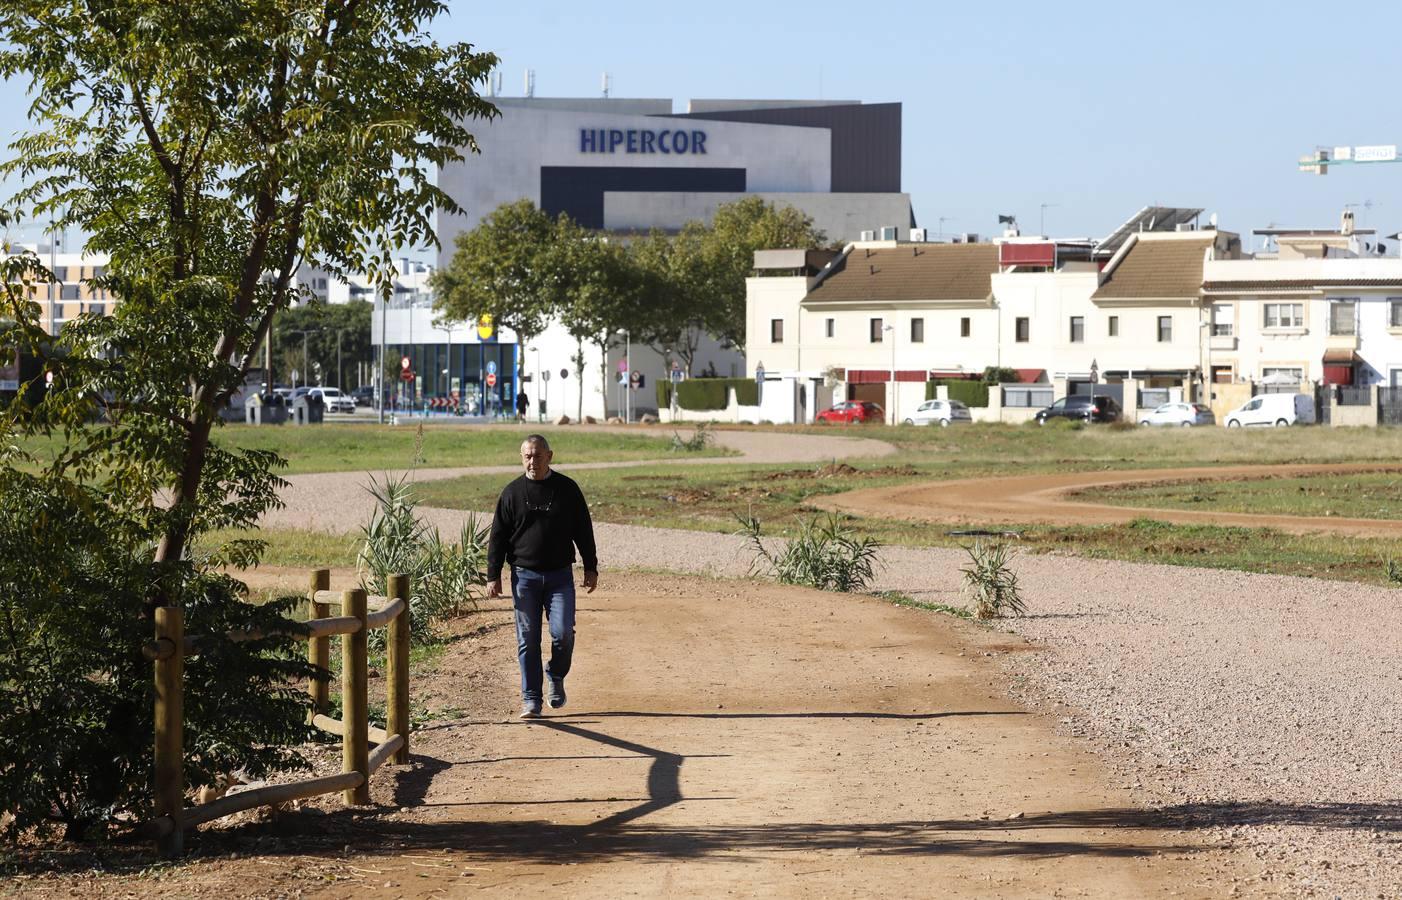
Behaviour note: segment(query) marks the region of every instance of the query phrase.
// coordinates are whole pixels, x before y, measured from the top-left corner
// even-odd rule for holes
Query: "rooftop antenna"
[[[525,69],[525,97],[530,98],[534,97],[535,81],[535,73],[533,69]]]
[[[602,91],[602,96],[605,100],[610,97],[611,78],[610,74],[606,71],[602,73],[601,83]]]

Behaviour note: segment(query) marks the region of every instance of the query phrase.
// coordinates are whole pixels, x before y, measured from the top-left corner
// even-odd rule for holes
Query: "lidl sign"
[[[706,131],[691,129],[598,129],[586,128],[580,130],[580,153],[631,154],[706,155]]]

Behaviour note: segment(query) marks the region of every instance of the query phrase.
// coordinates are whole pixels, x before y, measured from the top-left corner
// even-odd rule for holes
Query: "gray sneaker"
[[[567,696],[565,691],[563,678],[559,679],[548,677],[547,699],[548,705],[553,709],[563,708],[566,704],[567,700]]]
[[[524,701],[519,717],[524,720],[537,719],[541,718],[541,707],[539,702]]]

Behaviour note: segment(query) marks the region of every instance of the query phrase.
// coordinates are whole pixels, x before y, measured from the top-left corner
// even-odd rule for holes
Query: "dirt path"
[[[1098,525],[1126,523],[1144,517],[1182,524],[1206,524],[1279,529],[1295,533],[1328,532],[1358,536],[1402,536],[1402,520],[1393,520],[1265,515],[1228,512],[1117,506],[1093,503],[1088,496],[1071,495],[1099,487],[1148,482],[1182,482],[1402,470],[1402,466],[1373,463],[1344,464],[1236,466],[1064,473],[928,482],[857,491],[809,500],[812,506],[856,515],[944,523]]]
[[[143,885],[185,895],[337,896],[374,892],[385,896],[490,895],[612,898],[626,896],[745,896],[1212,897],[1225,895],[1248,868],[1233,852],[1205,847],[1199,837],[1136,807],[1083,745],[1013,703],[997,656],[1033,649],[1018,638],[876,600],[754,583],[615,574],[580,605],[577,665],[569,680],[570,706],[538,723],[517,722],[513,642],[504,611],[485,612],[415,692],[432,706],[464,709],[417,732],[413,767],[386,769],[372,784],[378,810],[348,813],[331,804],[282,816],[274,826],[242,827],[201,838],[213,858],[141,880],[103,879],[100,892]]]

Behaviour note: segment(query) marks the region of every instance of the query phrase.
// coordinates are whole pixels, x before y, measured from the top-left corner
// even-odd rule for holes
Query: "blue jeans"
[[[571,567],[547,572],[538,572],[522,568],[513,568],[511,577],[523,701],[538,704],[542,701],[543,674],[540,643],[543,615],[548,619],[552,650],[547,672],[553,679],[563,679],[569,672],[573,654],[576,598]]]

